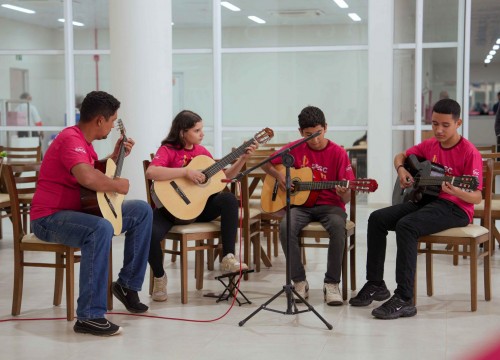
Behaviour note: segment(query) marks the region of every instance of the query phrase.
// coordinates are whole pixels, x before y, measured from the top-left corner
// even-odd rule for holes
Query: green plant
[[[0,158],[8,157],[7,156],[7,152],[5,151],[1,151],[0,154]]]

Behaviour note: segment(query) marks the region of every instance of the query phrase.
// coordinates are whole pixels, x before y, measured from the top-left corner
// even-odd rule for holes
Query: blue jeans
[[[406,298],[413,298],[413,291],[417,257],[417,242],[419,237],[445,230],[450,228],[467,226],[469,222],[468,215],[459,207],[453,203],[446,200],[437,199],[427,204],[408,202],[373,211],[368,219],[367,238],[367,244],[368,248],[366,269],[367,273],[366,280],[379,281],[383,280],[388,231],[395,231],[397,247],[396,262],[396,276],[397,288],[394,292]]]
[[[79,320],[101,318],[106,314],[108,269],[111,241],[114,235],[113,227],[109,221],[96,216],[74,211],[60,211],[52,215],[31,221],[31,227],[35,235],[42,240],[80,248],[81,252],[78,305],[77,306],[77,316]],[[152,223],[152,210],[146,202],[138,200],[124,201],[122,206],[123,222],[122,232],[126,232],[125,237],[123,266],[118,276],[117,282],[124,287],[136,291],[140,291],[143,283],[146,269],[150,243]]]
[[[291,228],[287,242],[286,229],[286,216],[280,223],[280,239],[284,253],[287,254],[287,243],[290,248],[289,250],[291,266],[291,279],[295,282],[306,280],[305,270],[301,260],[299,242],[299,234],[302,229],[312,221],[316,221],[320,222],[329,234],[330,239],[328,248],[327,259],[327,269],[324,280],[325,283],[340,283],[343,254],[345,243],[345,228],[347,215],[344,210],[336,206],[324,205],[320,205],[309,208],[303,207],[293,207],[290,212]]]

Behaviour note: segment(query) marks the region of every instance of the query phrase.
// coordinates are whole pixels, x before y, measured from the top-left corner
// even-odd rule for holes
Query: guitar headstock
[[[117,130],[123,135],[125,135],[126,131],[125,127],[121,119],[117,119],[116,124]]]
[[[257,143],[261,145],[266,143],[273,138],[274,134],[274,131],[271,129],[266,127],[254,135],[254,140],[258,142]]]
[[[373,192],[377,190],[378,188],[378,184],[376,180],[372,179],[357,179],[349,181],[349,188],[352,190],[359,192]]]
[[[478,177],[474,176],[462,176],[460,177],[456,177],[453,181],[453,186],[455,186],[467,191],[475,191],[479,185]]]

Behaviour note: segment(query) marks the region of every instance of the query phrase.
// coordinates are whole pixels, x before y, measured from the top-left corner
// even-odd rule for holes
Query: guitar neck
[[[228,165],[245,153],[247,147],[253,144],[255,140],[252,138],[236,149],[229,154],[224,157],[219,161],[210,166],[203,171],[207,179],[211,177],[223,169]]]
[[[312,181],[313,182],[300,182],[294,183],[296,192],[297,191],[301,191],[322,190],[335,188],[337,186],[349,187],[348,186],[349,181],[320,181],[316,182]]]
[[[464,187],[460,185],[463,183],[463,178],[458,176],[457,177],[449,176],[428,176],[424,177],[417,177],[418,185],[421,186],[441,185],[442,182],[450,182],[453,186]]]
[[[116,163],[116,168],[114,176],[116,179],[116,177],[120,177],[122,169],[125,156],[125,148],[124,144],[127,140],[127,139],[124,133],[123,136],[123,138],[120,145],[119,152]]]

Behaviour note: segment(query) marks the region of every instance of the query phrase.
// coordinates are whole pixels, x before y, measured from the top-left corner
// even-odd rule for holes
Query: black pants
[[[208,222],[213,220],[220,216],[221,218],[221,239],[223,250],[223,256],[235,252],[235,242],[237,234],[238,222],[238,201],[232,193],[226,192],[222,192],[213,195],[208,198],[206,206],[200,215],[191,222]],[[155,277],[160,277],[164,275],[163,262],[163,255],[161,247],[161,242],[173,226],[179,224],[166,209],[162,207],[153,211],[153,224],[151,241],[148,261],[153,271]]]
[[[375,211],[370,216],[368,221],[367,238],[368,251],[367,256],[367,280],[379,281],[383,280],[388,231],[395,231],[397,244],[396,267],[396,276],[397,288],[395,292],[406,298],[412,298],[417,257],[417,241],[419,237],[427,235],[454,227],[461,227],[469,224],[469,217],[463,210],[453,203],[442,199],[437,199],[427,204],[417,204],[410,202],[392,206]]]

